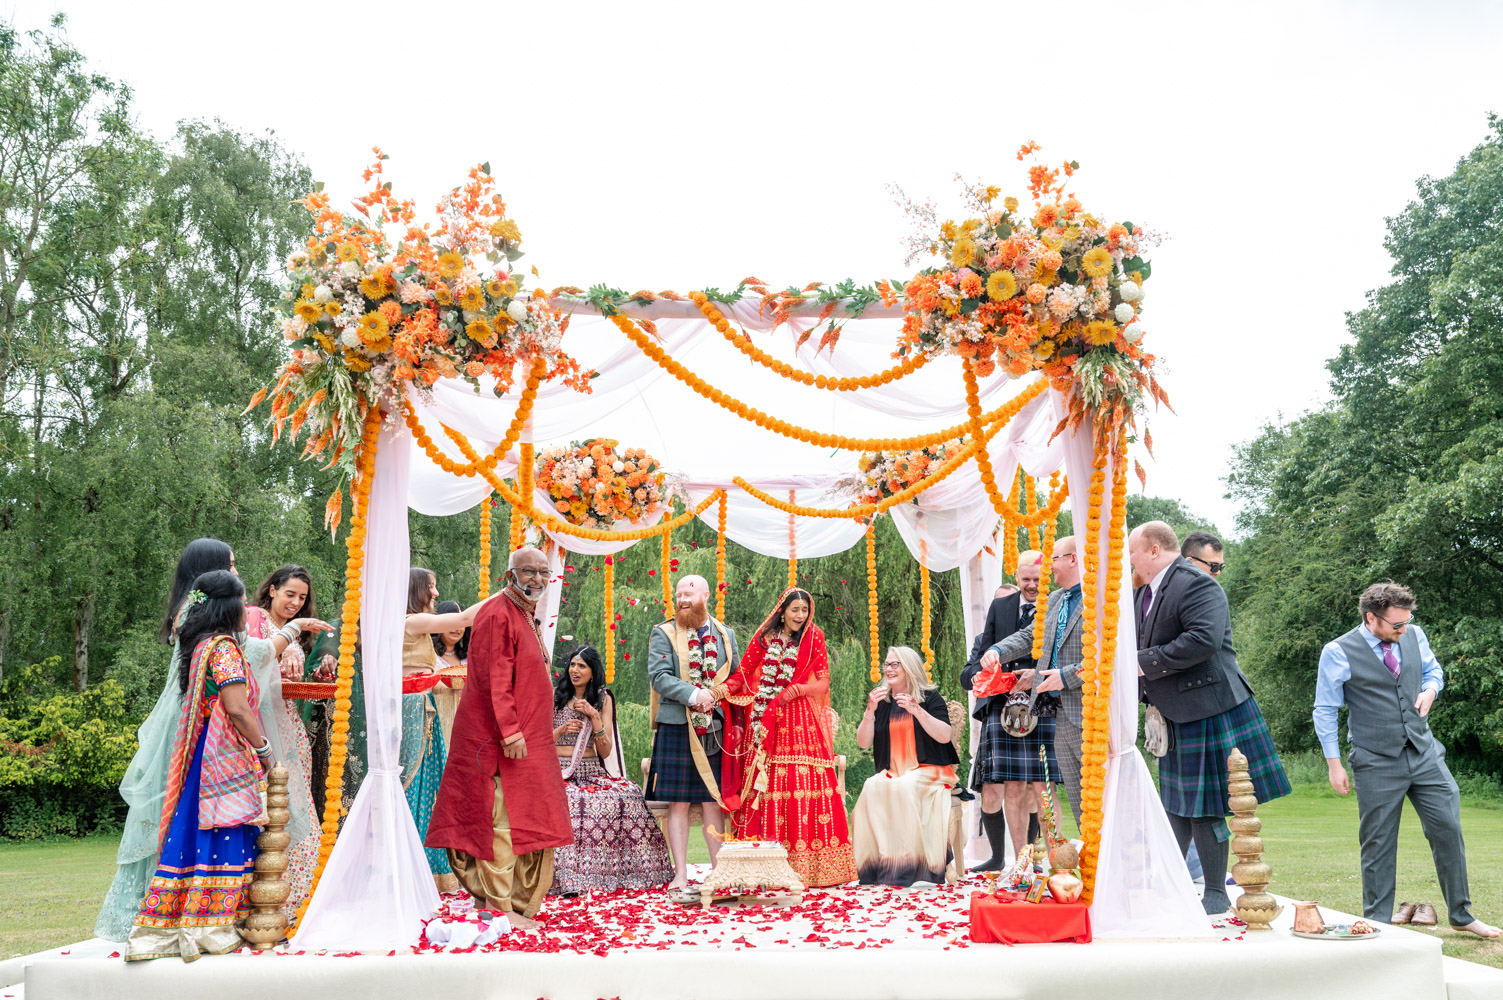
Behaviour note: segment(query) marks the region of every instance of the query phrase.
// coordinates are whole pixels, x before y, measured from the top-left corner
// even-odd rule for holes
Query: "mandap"
[[[918,229],[909,246],[932,262],[906,281],[775,288],[748,276],[731,293],[525,287],[518,231],[483,164],[438,203],[438,223],[419,224],[413,202],[396,199],[379,154],[349,215],[318,189],[303,200],[314,226],[306,248],[291,255],[284,332],[293,349],[276,382],[251,402],[269,399],[273,437],[305,438],[304,456],[340,469],[349,488],[345,619],[361,618],[370,767],[341,827],[339,794],[328,796],[315,890],[293,931],[300,949],[394,949],[410,944],[438,901],[399,778],[401,653],[409,548],[407,509],[440,516],[482,505],[481,592],[490,578],[489,512],[494,497],[512,506],[513,549],[530,523],[557,571],[568,552],[606,555],[667,534],[696,516],[717,529],[721,585],[726,539],[787,563],[795,581],[798,561],[866,544],[871,602],[871,672],[879,676],[873,519],[889,515],[920,566],[927,611],[929,571],[960,570],[968,640],[980,630],[992,591],[1015,563],[1019,532],[1048,553],[1056,513],[1068,502],[1085,558],[1085,716],[1082,872],[1098,937],[1184,937],[1209,933],[1146,765],[1135,746],[1138,714],[1131,590],[1123,584],[1129,448],[1147,437],[1147,411],[1167,401],[1142,344],[1141,310],[1151,232],[1094,216],[1065,187],[1076,165],[1030,166],[1027,207],[995,187],[965,186],[966,220],[940,222],[929,206],[907,205]],[[341,785],[355,640],[348,631],[341,653],[328,783]],[[602,433],[632,445],[618,452],[567,445]],[[553,642],[562,572],[549,589],[544,642]],[[346,507],[342,486],[326,509],[336,531]],[[606,620],[612,617],[610,559],[606,558]]]

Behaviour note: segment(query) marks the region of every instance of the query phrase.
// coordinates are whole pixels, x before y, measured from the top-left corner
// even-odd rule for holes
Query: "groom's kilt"
[[[1166,812],[1185,817],[1222,817],[1230,815],[1227,758],[1234,746],[1248,758],[1250,777],[1260,803],[1289,794],[1292,790],[1267,726],[1254,698],[1218,715],[1188,723],[1167,722],[1170,735],[1170,750],[1159,762],[1160,795]]]
[[[660,723],[656,729],[645,795],[647,801],[705,803],[716,801],[707,788],[694,763],[690,747],[687,724],[674,724]],[[707,763],[718,783],[721,764],[721,753],[707,753]],[[719,745],[713,738],[709,741],[711,746]]]

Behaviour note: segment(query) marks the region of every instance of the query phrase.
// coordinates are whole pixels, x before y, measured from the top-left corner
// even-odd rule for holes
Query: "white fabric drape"
[[[984,627],[987,611],[1001,580],[1002,570],[997,539],[994,534],[960,569],[960,575],[965,635],[965,654],[969,653],[971,646]],[[967,866],[990,858],[990,844],[981,827],[981,800],[979,794],[965,807],[964,818],[966,838],[965,861]],[[967,693],[967,705],[971,766],[966,778],[967,787],[971,786],[976,765],[975,752],[979,742],[980,723],[971,716],[975,709],[975,696]],[[1005,849],[1010,849],[1010,841],[1005,841]]]
[[[388,950],[411,945],[439,900],[400,780],[401,704],[401,661],[406,590],[410,556],[407,517],[409,452],[401,438],[388,429],[380,435],[369,504],[362,589],[361,647],[367,717],[369,767],[295,939],[302,950]]]
[[[1099,937],[1169,938],[1210,935],[1211,925],[1201,907],[1146,764],[1137,749],[1138,701],[1136,638],[1130,581],[1124,555],[1124,576],[1115,608],[1105,608],[1106,571],[1113,492],[1113,469],[1110,461],[1106,469],[1098,540],[1101,564],[1098,580],[1098,604],[1105,612],[1098,617],[1096,647],[1099,651],[1107,613],[1119,617],[1110,706],[1109,756],[1105,775],[1104,818],[1091,916],[1093,934]],[[1077,543],[1082,554],[1086,549],[1087,515],[1094,449],[1088,428],[1066,434],[1065,457]],[[1057,413],[1063,416],[1063,401],[1053,393]]]

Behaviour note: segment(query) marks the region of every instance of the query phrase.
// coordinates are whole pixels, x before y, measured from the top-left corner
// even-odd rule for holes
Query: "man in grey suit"
[[[1357,787],[1362,870],[1364,917],[1388,923],[1394,912],[1395,872],[1400,816],[1406,795],[1413,804],[1427,836],[1452,929],[1494,939],[1501,931],[1471,915],[1466,859],[1459,814],[1459,790],[1445,762],[1445,750],[1429,729],[1428,714],[1444,683],[1443,672],[1421,628],[1413,622],[1414,596],[1407,588],[1389,582],[1367,587],[1358,600],[1363,623],[1324,647],[1319,662],[1313,722],[1327,760],[1330,784],[1341,796],[1349,794],[1348,776],[1339,756],[1338,713],[1341,704],[1347,705],[1352,772]]]
[[[1051,568],[1055,589],[1048,594],[1046,616],[1043,626],[1043,655],[1036,668],[1019,672],[1018,688],[1026,690],[1037,684],[1040,693],[1059,692],[1060,706],[1056,719],[1054,746],[1077,826],[1080,820],[1080,788],[1083,714],[1081,684],[1078,673],[1082,657],[1081,626],[1083,603],[1081,596],[1082,571],[1074,537],[1058,539],[1054,547]],[[991,646],[981,659],[982,666],[1008,663],[1030,655],[1033,645],[1033,627],[1028,627],[1017,631]]]
[[[688,574],[679,580],[675,594],[675,616],[652,629],[649,642],[648,671],[651,688],[650,708],[654,742],[645,798],[669,803],[667,837],[674,861],[676,876],[668,888],[683,891],[687,886],[687,851],[690,805],[700,803],[703,811],[702,830],[713,866],[717,858],[723,824],[719,783],[725,709],[715,705],[711,690],[737,668],[738,656],[734,631],[708,614],[709,585],[703,577]],[[713,660],[705,654],[713,646]]]
[[[1225,887],[1230,832],[1225,821],[1229,803],[1228,753],[1235,747],[1248,757],[1250,778],[1260,803],[1291,793],[1291,787],[1251,688],[1238,665],[1233,645],[1229,609],[1225,593],[1215,580],[1182,557],[1174,530],[1162,521],[1150,521],[1132,530],[1127,545],[1134,572],[1147,582],[1135,591],[1134,604],[1138,625],[1138,662],[1143,696],[1165,717],[1171,744],[1159,764],[1159,793],[1182,853],[1194,842],[1204,870],[1203,909],[1214,916],[1230,906]]]

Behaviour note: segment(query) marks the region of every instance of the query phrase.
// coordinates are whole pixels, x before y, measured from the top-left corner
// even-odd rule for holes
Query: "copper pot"
[[[1295,914],[1293,924],[1294,932],[1318,934],[1325,930],[1325,924],[1319,910],[1317,903],[1313,901],[1295,902]]]

